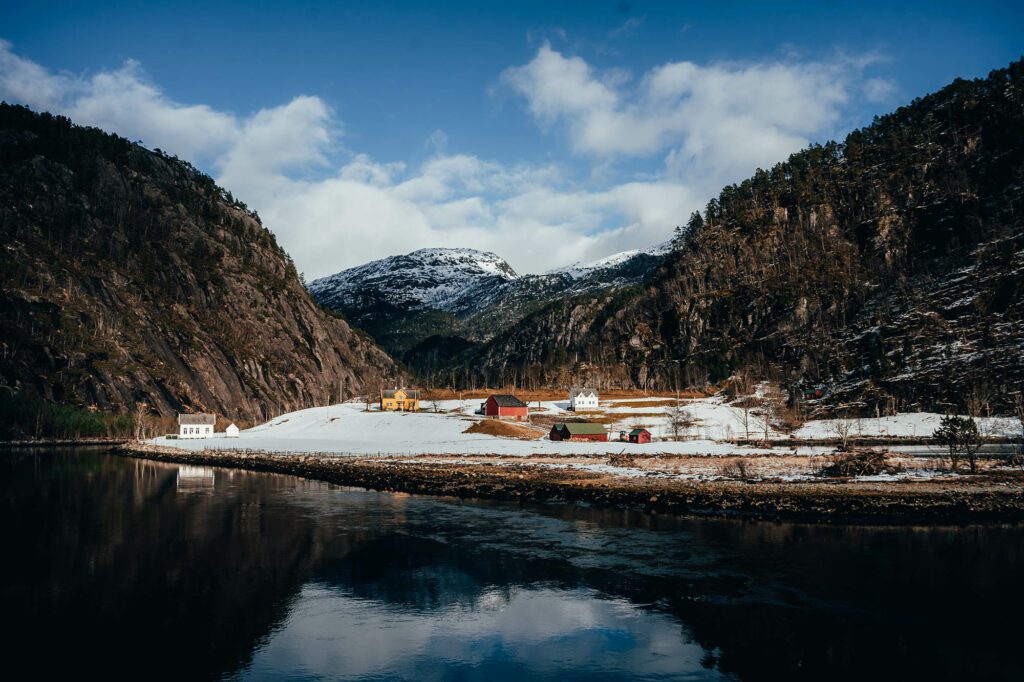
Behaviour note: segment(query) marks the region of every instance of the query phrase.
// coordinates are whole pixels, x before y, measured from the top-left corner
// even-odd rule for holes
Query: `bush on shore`
[[[891,462],[889,454],[883,451],[870,449],[854,449],[840,452],[832,456],[829,461],[819,472],[822,476],[839,477],[870,476],[882,474],[894,474],[902,471],[902,467]]]

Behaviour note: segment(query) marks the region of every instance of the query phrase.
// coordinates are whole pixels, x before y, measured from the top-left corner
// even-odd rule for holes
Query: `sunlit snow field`
[[[206,439],[155,439],[153,443],[188,449],[224,448],[284,452],[318,452],[357,456],[376,455],[399,456],[428,455],[595,455],[631,452],[714,455],[757,454],[772,451],[792,452],[791,447],[770,449],[738,446],[726,440],[746,436],[742,411],[725,403],[720,397],[680,401],[696,421],[680,441],[660,440],[671,435],[667,414],[667,398],[634,398],[602,401],[600,412],[577,414],[567,410],[567,401],[530,402],[531,414],[568,419],[597,415],[606,421],[612,438],[620,431],[642,426],[650,430],[656,442],[640,445],[617,442],[553,442],[544,437],[537,440],[521,440],[464,432],[481,417],[475,414],[482,400],[425,401],[420,413],[367,411],[364,403],[347,403],[287,413],[241,433],[238,438],[226,439],[222,433]],[[911,413],[873,419],[847,420],[849,436],[927,437],[938,427],[941,415],[930,413]],[[835,437],[834,421],[820,420],[806,423],[790,439],[800,454],[817,454],[830,448],[799,446],[805,440]],[[1015,425],[1010,418],[978,419],[981,430],[988,435],[1012,435]],[[765,434],[763,418],[750,413],[747,424],[752,437],[759,438]],[[788,437],[769,428],[769,437],[780,440]],[[539,435],[547,427],[538,427]]]

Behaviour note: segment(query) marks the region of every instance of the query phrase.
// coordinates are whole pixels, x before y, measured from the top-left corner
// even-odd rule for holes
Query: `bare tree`
[[[693,425],[695,421],[689,410],[677,403],[666,409],[669,427],[673,435],[673,439],[678,441],[682,433]]]
[[[1018,448],[1017,452],[1011,459],[1011,463],[1024,470],[1024,390],[1020,390],[1013,398],[1013,408],[1018,424]]]
[[[851,432],[854,424],[854,420],[850,419],[847,413],[845,411],[836,413],[835,417],[828,422],[828,431],[840,441],[841,448],[845,450],[848,446],[849,438]]]
[[[744,436],[746,440],[750,440],[751,436],[751,415],[752,407],[751,398],[748,396],[741,399],[730,407],[742,425],[744,430]]]
[[[134,439],[138,442],[146,439],[146,423],[148,411],[148,404],[144,402],[136,403],[133,415],[134,429]]]
[[[777,423],[780,415],[785,405],[785,397],[782,391],[778,385],[774,383],[769,382],[765,384],[762,393],[762,407],[764,415],[764,438],[765,442],[769,441],[770,429],[773,423]]]

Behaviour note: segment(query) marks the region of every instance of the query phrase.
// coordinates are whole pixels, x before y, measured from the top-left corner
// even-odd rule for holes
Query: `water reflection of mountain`
[[[695,520],[557,506],[476,505],[357,491],[336,492],[324,484],[279,476],[213,469],[213,487],[200,494],[181,494],[181,480],[210,481],[209,473],[105,456],[49,452],[0,459],[0,527],[10,529],[13,550],[1,567],[6,615],[17,627],[6,645],[37,673],[97,670],[139,674],[159,663],[159,676],[256,675],[297,666],[311,674],[423,677],[442,664],[455,675],[560,677],[555,659],[583,674],[673,676],[683,670],[698,678],[733,674],[743,679],[903,677],[1020,678],[1020,664],[1013,655],[1017,629],[1001,625],[1024,607],[1017,585],[1024,560],[1021,528],[867,528]]]
[[[143,461],[128,461],[97,455],[47,453],[36,457],[32,467],[5,467],[3,520],[18,560],[2,562],[5,611],[13,625],[9,651],[26,654],[20,661],[41,676],[51,672],[103,670],[112,675],[151,675],[195,677],[198,670],[212,674],[238,666],[250,657],[253,648],[287,612],[290,599],[304,583],[319,546],[315,523],[274,506],[274,490],[261,485],[226,487],[215,496],[176,495],[177,468]]]

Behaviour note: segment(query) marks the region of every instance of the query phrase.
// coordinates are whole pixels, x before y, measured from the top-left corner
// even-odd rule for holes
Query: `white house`
[[[598,410],[599,398],[597,391],[591,388],[575,388],[570,391],[569,396],[569,409],[575,411],[581,411]]]
[[[230,425],[226,427],[225,434],[226,438],[235,438],[239,437],[239,429],[233,422]]]
[[[212,414],[198,413],[200,414],[179,414],[178,418],[179,426],[179,438],[203,438],[212,437],[216,420],[216,416]]]

